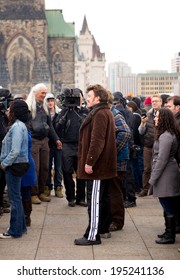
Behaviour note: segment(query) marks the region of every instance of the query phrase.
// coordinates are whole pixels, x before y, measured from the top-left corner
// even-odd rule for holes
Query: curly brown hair
[[[100,102],[103,102],[108,103],[108,101],[109,97],[108,92],[104,87],[98,84],[94,84],[96,85],[89,85],[87,88],[87,93],[92,90],[94,92],[94,96],[96,97],[99,96],[100,98],[99,97]]]
[[[162,133],[163,134],[166,131],[170,132],[171,134],[175,134],[178,140],[180,140],[180,129],[176,120],[172,112],[168,109],[163,107],[158,110],[159,112],[158,126],[156,127],[155,128],[155,140],[159,140],[158,139]]]

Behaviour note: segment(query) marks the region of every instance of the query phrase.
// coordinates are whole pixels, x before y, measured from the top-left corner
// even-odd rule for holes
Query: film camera
[[[6,110],[8,108],[9,104],[9,102],[13,100],[13,99],[9,90],[4,88],[0,87],[0,111]]]
[[[80,106],[80,95],[82,95],[82,91],[81,90],[77,88],[73,89],[68,88],[64,88],[64,89],[61,95],[62,100],[62,104],[67,107],[73,107]]]

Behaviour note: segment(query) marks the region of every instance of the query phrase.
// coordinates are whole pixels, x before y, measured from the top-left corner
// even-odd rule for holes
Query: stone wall
[[[55,91],[56,93],[56,88],[55,84],[58,83],[61,85],[61,89],[63,87],[74,87],[74,44],[75,38],[49,38],[48,43],[48,47],[50,62],[49,60],[51,72],[53,77],[53,91]],[[58,53],[60,58],[61,63],[60,67],[60,71],[54,71],[54,65],[55,61],[54,58]],[[57,94],[58,92],[60,90],[57,90]]]
[[[0,0],[0,19],[37,19],[44,18],[45,20],[45,15],[44,11],[45,7],[44,0],[30,0],[32,1],[24,0]]]
[[[52,91],[57,94],[60,92],[63,86],[70,87],[74,87],[74,42],[75,38],[56,37],[56,38],[48,37],[48,25],[45,15],[44,0],[33,0],[29,1],[19,0],[0,0],[0,85],[9,89],[13,94],[22,93],[29,93],[31,87],[37,83],[44,82],[48,87],[49,91]]]
[[[28,93],[32,85],[41,82],[47,83],[49,85],[51,84],[50,73],[48,62],[47,41],[47,24],[46,20],[39,19],[41,20],[8,20],[0,20],[1,32],[3,39],[3,43],[1,46],[1,57],[4,58],[3,67],[5,69],[8,67],[10,79],[10,84],[7,85],[10,90],[14,93],[18,93],[22,91]],[[0,74],[0,84],[2,84],[1,80],[5,80],[5,74]]]

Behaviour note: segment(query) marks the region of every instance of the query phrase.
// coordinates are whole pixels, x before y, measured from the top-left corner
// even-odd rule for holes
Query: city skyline
[[[62,9],[65,21],[70,22],[75,22],[75,29],[77,37],[82,27],[84,15],[86,15],[88,26],[97,43],[100,47],[101,52],[105,53],[107,63],[118,61],[126,62],[131,68],[133,73],[145,72],[148,70],[167,70],[171,73],[171,60],[180,48],[180,42],[178,34],[179,2],[178,0],[165,1],[161,0],[145,0],[126,0],[128,1],[121,0],[103,1],[101,0],[97,1],[93,0],[89,1],[77,0],[45,0],[46,5],[46,9]]]

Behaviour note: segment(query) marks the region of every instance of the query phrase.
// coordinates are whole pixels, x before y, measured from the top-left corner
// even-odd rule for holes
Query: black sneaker
[[[136,206],[136,202],[134,201],[130,201],[126,200],[124,203],[124,207],[127,208],[135,207]]]
[[[12,236],[6,232],[1,234],[0,235],[0,239],[10,239],[14,237]]]
[[[93,245],[97,245],[101,244],[101,240],[93,240],[95,241],[91,240],[93,241],[87,239],[84,237],[83,237],[79,239],[75,239],[74,242],[75,245],[86,246]]]
[[[76,205],[82,206],[83,207],[87,207],[87,203],[83,200],[79,200],[81,201],[76,201]]]

